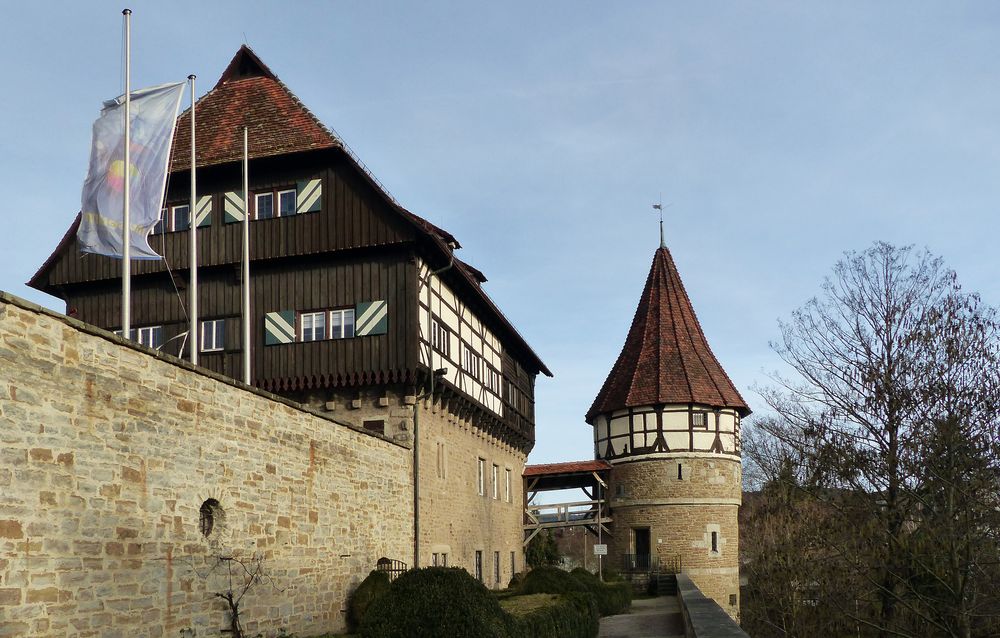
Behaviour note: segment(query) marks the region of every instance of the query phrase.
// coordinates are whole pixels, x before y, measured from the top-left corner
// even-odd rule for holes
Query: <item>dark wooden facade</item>
[[[320,180],[322,190],[319,211],[250,222],[252,383],[260,388],[298,398],[305,392],[398,384],[413,392],[429,372],[420,364],[419,295],[421,262],[438,269],[448,263],[457,244],[450,235],[398,206],[341,146],[250,159],[250,193],[293,187],[304,180]],[[225,319],[225,335],[223,351],[199,353],[200,366],[239,379],[244,355],[241,339],[241,264],[243,223],[226,223],[224,199],[227,192],[242,192],[241,164],[232,161],[198,168],[198,197],[211,196],[211,222],[198,229],[199,320]],[[529,450],[534,438],[534,379],[539,372],[550,373],[480,288],[480,273],[458,262],[440,277],[503,342],[503,416],[477,409],[477,399],[443,383],[440,389],[453,410],[478,414],[496,434]],[[66,300],[67,314],[107,330],[119,330],[121,313],[120,260],[79,252],[74,225],[28,285]],[[187,330],[189,234],[187,230],[151,235],[150,244],[165,260],[132,262],[132,327],[163,326],[162,351],[183,355],[181,338]],[[265,345],[264,314],[285,311],[305,312],[344,308],[375,301],[387,302],[386,333],[349,338]],[[187,169],[169,175],[166,205],[188,204],[190,177]]]

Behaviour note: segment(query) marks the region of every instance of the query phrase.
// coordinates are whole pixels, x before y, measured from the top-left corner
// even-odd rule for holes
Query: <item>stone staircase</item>
[[[661,573],[653,574],[656,584],[656,592],[658,596],[677,596],[677,579],[675,574],[671,573]]]

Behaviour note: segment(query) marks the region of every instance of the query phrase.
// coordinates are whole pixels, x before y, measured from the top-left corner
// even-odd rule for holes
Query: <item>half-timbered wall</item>
[[[729,408],[716,410],[708,406],[692,405],[666,405],[662,406],[648,406],[619,410],[609,415],[597,415],[594,425],[595,457],[607,460],[650,456],[682,452],[705,452],[739,456],[739,437],[740,417],[736,410]]]

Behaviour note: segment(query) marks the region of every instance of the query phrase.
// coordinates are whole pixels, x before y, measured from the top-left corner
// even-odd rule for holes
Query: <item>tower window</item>
[[[712,530],[711,535],[711,550],[714,554],[719,552],[718,545],[718,532]]]
[[[677,465],[677,479],[679,480],[683,480],[683,465],[679,462]]]
[[[695,412],[691,414],[692,423],[692,427],[699,428],[707,428],[707,413],[703,412]]]

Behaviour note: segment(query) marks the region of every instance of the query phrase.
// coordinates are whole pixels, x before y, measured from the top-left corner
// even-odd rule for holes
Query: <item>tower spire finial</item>
[[[657,203],[652,205],[653,209],[659,211],[660,248],[666,248],[665,242],[663,224],[663,214],[662,193],[660,193],[659,203]]]

